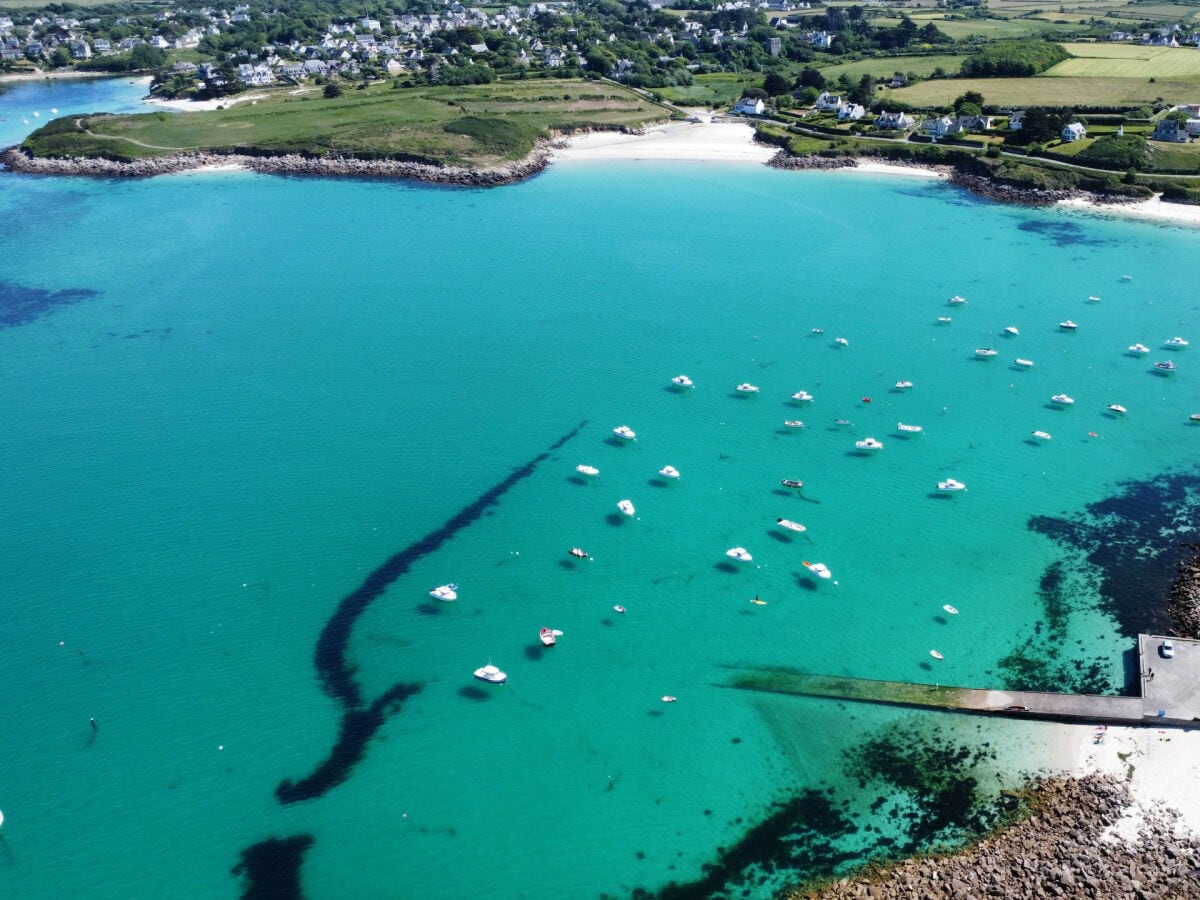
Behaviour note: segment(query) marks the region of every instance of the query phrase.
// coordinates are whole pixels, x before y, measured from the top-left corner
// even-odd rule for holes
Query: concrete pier
[[[1140,696],[1109,696],[981,689],[817,675],[777,669],[745,671],[733,680],[736,688],[837,699],[1059,721],[1185,727],[1200,727],[1200,641],[1143,634],[1138,636]],[[1163,641],[1173,644],[1172,656],[1163,655]]]

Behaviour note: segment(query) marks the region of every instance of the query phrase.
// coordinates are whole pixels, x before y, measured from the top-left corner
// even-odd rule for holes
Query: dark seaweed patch
[[[60,307],[71,305],[98,296],[98,292],[92,289],[76,288],[53,291],[21,285],[13,282],[0,280],[0,329],[25,325],[50,313]]]
[[[1081,246],[1100,247],[1107,246],[1115,242],[1094,237],[1088,230],[1074,222],[1055,219],[1031,219],[1022,221],[1018,225],[1019,230],[1045,237],[1059,247]]]
[[[356,681],[357,667],[347,659],[347,649],[353,626],[369,605],[417,560],[436,551],[442,544],[483,515],[514,485],[533,474],[536,466],[569,440],[584,426],[586,421],[560,438],[545,451],[519,468],[459,511],[440,527],[391,557],[367,576],[363,583],[340,601],[318,638],[314,660],[318,675],[326,692],[342,706],[343,712],[338,738],[326,759],[310,775],[298,780],[284,779],[275,791],[278,802],[289,803],[316,798],[347,779],[353,767],[365,756],[366,746],[390,714],[398,711],[406,699],[421,690],[421,684],[396,684],[364,709],[361,685]]]
[[[306,834],[285,838],[269,838],[242,851],[239,863],[232,869],[233,875],[240,875],[247,882],[242,894],[243,900],[295,900],[302,897],[300,870],[304,854],[314,842],[313,835]]]

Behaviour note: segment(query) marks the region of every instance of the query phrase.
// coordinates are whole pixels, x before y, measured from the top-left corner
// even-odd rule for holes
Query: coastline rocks
[[[1179,565],[1179,571],[1168,597],[1167,605],[1174,632],[1178,636],[1192,638],[1200,638],[1200,553],[1196,553],[1200,545],[1188,545],[1187,549],[1193,551],[1193,555],[1181,561]]]
[[[34,158],[15,146],[0,152],[0,161],[12,171],[30,174],[59,175],[112,178],[137,178],[176,173],[208,167],[236,166],[261,173],[326,177],[401,178],[434,183],[469,186],[496,186],[523,180],[541,172],[548,163],[548,150],[540,145],[524,159],[500,166],[479,169],[451,166],[438,166],[394,160],[366,160],[349,157],[309,158],[296,154],[273,156],[255,156],[207,153],[184,153],[171,156],[124,162],[91,158]]]
[[[802,156],[793,156],[785,150],[779,150],[766,164],[771,167],[782,169],[807,170],[829,170],[856,167],[857,163],[853,157],[824,157],[816,155]]]
[[[1079,192],[1071,190],[1047,190],[1018,187],[994,181],[987,177],[954,170],[950,176],[950,182],[974,193],[997,201],[1027,205],[1049,205],[1078,196]]]
[[[953,856],[932,855],[883,866],[874,866],[817,890],[796,889],[784,894],[791,899],[876,897],[886,899],[979,897],[1200,898],[1200,838],[1188,832],[1173,809],[1135,805],[1123,780],[1110,775],[1091,775],[1080,778],[1043,779],[1035,783],[1029,796],[1035,814]],[[1111,826],[1127,814],[1138,821],[1137,839],[1127,840],[1114,833]]]

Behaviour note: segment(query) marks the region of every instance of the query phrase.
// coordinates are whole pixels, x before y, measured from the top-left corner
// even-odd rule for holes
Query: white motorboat
[[[803,481],[796,479],[781,479],[781,486],[792,489],[801,489],[803,486]]]
[[[861,451],[874,451],[882,449],[883,443],[871,437],[867,437],[863,439],[855,442],[856,448]]]
[[[944,492],[951,492],[966,491],[967,489],[965,484],[952,478],[949,478],[938,483],[938,490]]]
[[[487,682],[497,684],[502,684],[506,682],[508,675],[489,662],[490,663],[479,668],[474,671],[474,677]]]
[[[664,478],[675,479],[680,479],[680,472],[674,467],[670,465],[667,465],[660,469],[658,474]]]
[[[568,551],[571,556],[578,558],[588,558],[588,553],[581,548],[577,547],[573,547]]]
[[[848,346],[848,340],[843,337],[835,337],[835,343],[839,346]]]
[[[804,422],[800,420],[785,420],[783,424],[785,427],[792,428],[804,428]]]
[[[791,395],[791,400],[799,402],[811,402],[814,398],[812,394],[804,390],[801,390]]]
[[[454,582],[439,586],[430,591],[430,595],[436,599],[449,602],[457,600],[457,589],[458,585]]]
[[[853,423],[849,420],[844,418],[840,418],[835,420],[834,424],[838,426],[849,426]]]
[[[897,424],[897,430],[901,432],[912,433],[919,433],[923,431],[922,426],[903,423],[902,422]]]
[[[622,605],[614,605],[613,610],[619,614],[623,614],[626,612],[626,608]]]
[[[998,355],[998,351],[993,348],[976,348],[975,355],[980,358],[991,358]]]
[[[957,615],[959,611],[953,606],[949,604],[943,604],[943,610],[952,615]]]
[[[1019,329],[1015,326],[1008,326],[1003,329],[1005,334],[1012,336],[1019,336]]]
[[[776,522],[780,527],[802,533],[806,531],[806,526],[785,518],[777,518]]]
[[[938,316],[937,320],[939,324],[948,324],[952,322],[952,318],[948,316]]]
[[[896,381],[895,388],[898,390],[905,390],[913,388],[913,382],[906,380]]]
[[[811,573],[824,580],[828,580],[832,577],[832,573],[825,564],[818,562],[814,563],[807,561],[802,561],[802,563]]]
[[[967,303],[967,300],[961,296],[956,295],[948,299],[948,303],[951,305],[962,305]]]
[[[1120,415],[1123,415],[1127,413],[1127,409],[1123,405],[1117,404],[1110,404],[1106,407],[1109,411]]]
[[[1088,302],[1097,303],[1101,301],[1101,297],[1094,295],[1089,295],[1087,299]]]
[[[1032,437],[1038,440],[1046,441],[1050,441],[1053,437],[1047,432],[1039,430],[1032,431]]]
[[[1078,328],[1078,325],[1072,320],[1069,319],[1059,323],[1060,329],[1067,330],[1074,330]]]
[[[613,429],[613,433],[615,436],[624,440],[636,440],[636,434],[629,426],[623,425]]]
[[[1189,421],[1195,423],[1200,423],[1200,413],[1194,413],[1189,415]]]
[[[938,660],[944,660],[944,655],[936,649],[931,649],[929,652],[932,657]]]
[[[741,383],[736,386],[735,390],[740,393],[744,393],[751,394],[759,392],[759,388],[753,384],[747,383]]]
[[[665,703],[672,703],[677,702],[677,697],[670,695],[663,695],[660,700]]]
[[[692,379],[686,375],[681,374],[672,378],[671,380],[674,385],[680,387],[692,387],[694,384]]]
[[[726,551],[726,556],[740,562],[748,562],[752,561],[752,555],[743,547],[734,547]]]
[[[557,638],[563,632],[545,627],[539,629],[539,637],[543,645],[550,647],[555,645]]]
[[[1135,355],[1144,355],[1150,353],[1150,348],[1140,342],[1128,347],[1128,353]]]
[[[1153,363],[1154,368],[1159,372],[1165,374],[1170,374],[1175,372],[1177,368],[1176,364],[1170,360]]]
[[[594,477],[599,475],[599,469],[590,465],[580,464],[575,467],[578,473],[590,477]]]
[[[1163,342],[1164,348],[1179,349],[1186,348],[1190,342],[1181,337],[1175,336]]]
[[[1052,395],[1051,402],[1058,405],[1065,406],[1074,404],[1074,399],[1064,393]]]
[[[815,335],[820,335],[824,334],[824,329],[817,327],[811,328],[811,333]]]
[[[623,499],[618,502],[617,506],[621,513],[627,516],[633,516],[635,513],[635,508],[632,502],[627,499]]]
[[[1013,361],[1015,365],[1021,367],[1033,367],[1034,364],[1032,360],[1024,358],[1017,358]]]
[[[1129,274],[1124,274],[1119,277],[1122,282],[1129,282],[1133,280],[1133,276]]]

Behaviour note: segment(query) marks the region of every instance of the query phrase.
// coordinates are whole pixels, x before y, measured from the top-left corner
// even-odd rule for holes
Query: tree
[[[982,116],[982,110],[976,103],[964,102],[956,105],[956,113],[960,116]]]
[[[766,75],[763,84],[763,90],[770,96],[777,96],[789,93],[792,88],[791,82],[783,76],[775,72],[771,72]]]
[[[335,99],[342,96],[343,92],[341,85],[335,82],[331,82],[326,84],[323,90],[323,96],[327,99]]]
[[[958,109],[962,104],[972,104],[981,109],[985,104],[984,97],[979,91],[968,90],[956,98],[953,103],[954,108]]]
[[[63,68],[70,65],[70,59],[69,55],[63,47],[59,46],[53,52],[50,57],[50,64],[55,68]]]
[[[812,87],[817,89],[818,91],[824,88],[826,84],[826,80],[820,70],[814,67],[806,66],[800,73],[795,84],[796,88]]]
[[[130,68],[137,70],[160,68],[165,62],[166,57],[163,51],[148,44],[141,44],[133,48],[130,54]]]

